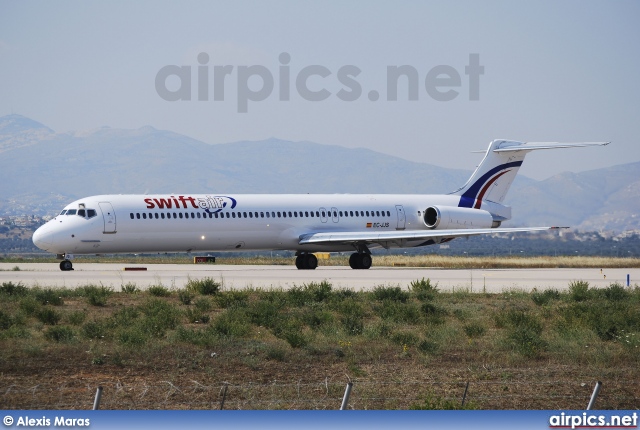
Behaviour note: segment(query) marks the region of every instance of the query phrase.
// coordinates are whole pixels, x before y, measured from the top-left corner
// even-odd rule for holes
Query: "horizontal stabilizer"
[[[566,148],[579,147],[602,146],[608,145],[611,142],[577,142],[573,143],[557,142],[526,142],[526,143],[510,141],[504,141],[493,150],[493,152],[504,152],[527,151],[545,149],[553,149]]]

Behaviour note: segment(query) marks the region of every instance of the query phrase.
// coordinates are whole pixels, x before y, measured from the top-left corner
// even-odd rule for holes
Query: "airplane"
[[[501,223],[511,219],[511,207],[502,203],[527,153],[536,150],[607,145],[611,142],[523,142],[508,140],[492,140],[484,157],[464,186],[446,195],[366,194],[214,194],[100,195],[83,198],[70,203],[54,218],[35,231],[32,240],[38,248],[56,254],[62,271],[73,270],[72,259],[77,255],[117,253],[143,253],[282,250],[296,251],[295,265],[300,270],[314,270],[318,264],[315,252],[353,252],[348,260],[352,269],[368,269],[372,266],[371,248],[406,248],[446,243],[454,238],[485,234],[542,231],[561,227],[500,228]]]

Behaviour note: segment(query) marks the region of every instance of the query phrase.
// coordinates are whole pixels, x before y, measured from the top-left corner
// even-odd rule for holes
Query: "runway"
[[[66,272],[60,271],[57,263],[0,263],[0,282],[20,282],[27,286],[76,288],[88,284],[103,285],[120,291],[122,285],[133,283],[141,289],[160,284],[168,288],[178,289],[183,288],[189,279],[213,278],[222,282],[224,287],[230,289],[256,288],[267,289],[281,288],[285,289],[311,282],[329,281],[334,288],[361,290],[370,290],[380,285],[407,288],[411,281],[423,278],[429,278],[438,284],[438,288],[443,291],[461,290],[496,293],[514,289],[527,291],[551,288],[565,291],[572,280],[584,280],[594,287],[605,287],[615,282],[626,285],[627,274],[631,275],[631,285],[638,284],[640,277],[640,269],[526,269],[464,269],[456,270],[435,268],[373,267],[368,270],[354,270],[347,267],[323,266],[311,271],[297,269],[293,266],[229,265],[147,264],[133,264],[89,263],[75,262],[74,271]],[[125,267],[147,268],[147,271],[124,271]],[[13,270],[17,266],[19,271]]]

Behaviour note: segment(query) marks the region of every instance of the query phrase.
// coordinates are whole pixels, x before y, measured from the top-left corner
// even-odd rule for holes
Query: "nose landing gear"
[[[73,267],[72,262],[70,261],[74,256],[71,254],[57,254],[56,258],[62,260],[59,265],[61,271],[70,271],[74,270]]]
[[[61,261],[59,266],[61,271],[69,271],[74,270],[73,267],[72,262],[68,260],[64,259],[66,260]]]

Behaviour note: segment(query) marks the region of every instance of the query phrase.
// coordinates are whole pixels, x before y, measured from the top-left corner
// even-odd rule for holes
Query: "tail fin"
[[[577,147],[598,146],[606,145],[611,142],[592,142],[570,143],[546,142],[522,142],[503,140],[495,140],[490,143],[484,158],[465,185],[451,194],[461,196],[458,207],[480,208],[483,200],[498,203],[502,203],[527,153],[533,150]]]

